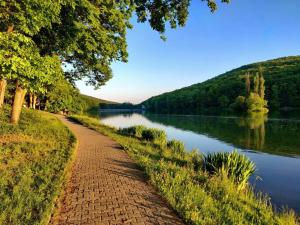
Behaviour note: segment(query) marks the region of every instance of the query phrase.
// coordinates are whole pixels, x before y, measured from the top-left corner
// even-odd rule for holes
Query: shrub
[[[201,170],[199,169],[203,168],[204,162],[204,155],[197,150],[195,149],[193,149],[189,154],[189,164],[192,169],[196,171]]]
[[[246,185],[248,181],[250,176],[255,172],[255,165],[252,161],[248,160],[250,159],[244,155],[239,154],[237,151],[230,152],[232,153],[227,152],[209,153],[205,158],[205,169],[210,173],[226,173],[228,177],[233,179],[238,185],[238,189],[243,189]]]
[[[167,142],[167,147],[173,151],[171,152],[173,152],[180,155],[184,155],[185,151],[185,147],[183,142],[178,140],[171,140]]]
[[[134,137],[141,138],[142,136],[142,132],[147,129],[146,127],[139,125],[138,126],[134,126],[126,128],[119,129],[119,133],[123,135],[126,135]]]
[[[165,146],[167,141],[167,136],[165,131],[153,128],[149,128],[151,129],[146,129],[142,131],[142,139],[148,141],[152,142],[161,146]]]

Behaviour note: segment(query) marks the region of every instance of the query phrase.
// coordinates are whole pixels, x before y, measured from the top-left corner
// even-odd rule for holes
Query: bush
[[[172,140],[167,142],[167,147],[173,151],[171,152],[173,152],[180,155],[184,155],[185,151],[185,147],[183,142],[178,140]]]
[[[223,172],[221,173],[226,173],[228,177],[233,179],[238,185],[238,189],[243,189],[246,185],[248,181],[250,176],[255,172],[255,165],[251,160],[250,162],[249,158],[244,155],[239,154],[237,151],[230,152],[232,153],[227,152],[209,153],[205,158],[205,170],[212,174]]]
[[[193,149],[189,154],[189,158],[188,163],[189,163],[191,168],[196,171],[199,171],[202,167],[203,169],[204,161],[204,155],[197,150],[195,149]]]
[[[152,142],[161,146],[165,146],[167,141],[167,136],[165,132],[165,131],[153,128],[149,128],[151,129],[146,129],[142,131],[142,139],[148,141]]]
[[[235,100],[233,104],[231,104],[231,108],[236,111],[239,112],[244,112],[246,109],[246,98],[243,96],[238,96]]]
[[[138,126],[134,126],[126,128],[119,129],[119,132],[120,134],[134,137],[141,138],[142,136],[142,132],[148,128],[145,127],[140,125]]]

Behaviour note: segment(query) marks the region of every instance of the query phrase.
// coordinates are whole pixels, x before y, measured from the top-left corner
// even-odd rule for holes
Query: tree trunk
[[[37,97],[36,95],[33,95],[33,103],[32,108],[35,109],[36,109]]]
[[[7,83],[8,82],[4,79],[1,79],[0,82],[0,110],[3,107],[4,103],[4,99]],[[7,30],[8,34],[9,33],[13,32],[14,26],[12,25],[10,25]]]
[[[11,26],[8,26],[7,32],[9,33],[13,32],[14,28],[14,25],[9,25]]]
[[[46,99],[44,110],[47,111],[48,110],[47,106],[49,101],[50,100]]]
[[[23,103],[26,93],[26,89],[24,89],[21,87],[17,85],[15,93],[14,100],[11,113],[11,118],[10,122],[13,124],[17,124],[19,120],[22,108]]]
[[[7,82],[5,79],[1,79],[3,80],[0,80],[0,110],[3,106],[4,102],[5,90],[6,90]]]
[[[33,96],[30,92],[29,95],[29,108],[31,108],[32,110],[33,106]]]

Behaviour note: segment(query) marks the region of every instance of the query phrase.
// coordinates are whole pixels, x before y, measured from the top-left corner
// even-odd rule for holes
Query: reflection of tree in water
[[[264,148],[265,142],[265,134],[266,136],[265,129],[265,122],[267,121],[267,117],[265,114],[259,113],[253,113],[255,114],[251,114],[247,117],[241,118],[239,118],[238,122],[238,126],[246,128],[245,129],[245,133],[244,140],[241,140],[246,148],[254,148],[258,150],[262,150]]]
[[[145,114],[144,117],[151,121],[162,125],[169,126],[207,136],[230,144],[234,146],[234,148],[257,150],[264,152],[269,152],[273,154],[300,156],[300,121],[278,120],[267,119],[266,116],[259,114],[254,114],[251,116],[246,118],[226,117],[192,116],[157,115],[153,114]],[[133,118],[137,123],[139,118]],[[120,119],[120,124],[123,122]]]

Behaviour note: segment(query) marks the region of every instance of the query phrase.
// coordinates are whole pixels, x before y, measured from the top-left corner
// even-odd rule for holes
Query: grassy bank
[[[114,128],[108,127],[100,124],[98,120],[82,116],[72,116],[71,118],[89,127],[109,136],[121,144],[128,153],[140,166],[145,171],[153,185],[158,189],[161,194],[187,223],[192,224],[202,224],[209,225],[230,224],[234,225],[239,224],[264,224],[269,225],[276,224],[281,225],[298,224],[296,216],[292,211],[283,210],[281,213],[275,213],[267,197],[260,194],[255,194],[249,185],[243,183],[243,176],[248,172],[244,170],[241,176],[239,174],[239,165],[234,169],[230,170],[224,167],[217,171],[212,172],[207,168],[207,160],[214,161],[218,157],[222,159],[228,157],[228,155],[220,155],[205,158],[200,154],[195,151],[189,153],[184,150],[180,142],[167,142],[163,140],[165,135],[159,131],[151,130],[143,131],[144,127],[140,127],[119,131]],[[245,158],[238,156],[234,153],[230,157],[237,160],[244,161],[251,170],[253,169],[249,163]],[[230,167],[234,166],[234,162],[227,160],[226,164]]]
[[[61,189],[65,176],[67,167],[71,160],[76,140],[72,133],[53,115],[48,113],[31,110],[23,110],[21,120],[18,126],[14,126],[8,123],[8,110],[0,111],[0,224],[10,225],[21,224],[47,224],[55,201]]]

